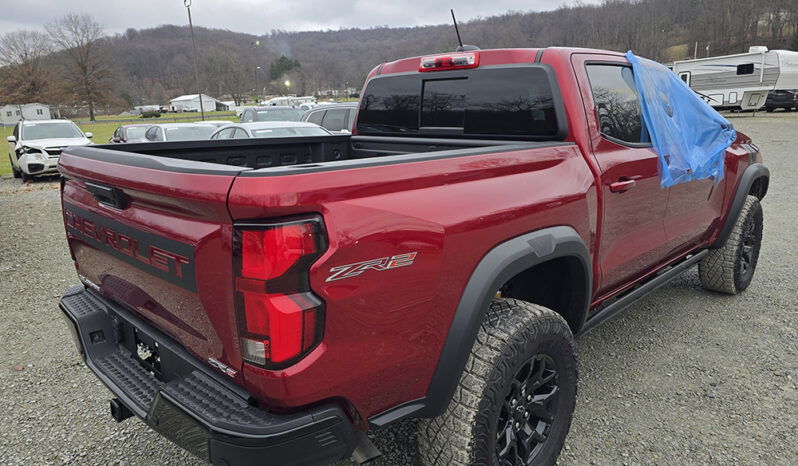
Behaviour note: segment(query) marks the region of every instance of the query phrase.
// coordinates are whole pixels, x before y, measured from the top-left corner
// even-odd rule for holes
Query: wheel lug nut
[[[511,405],[514,406],[518,405],[517,404],[517,400],[516,399],[512,399],[511,401]]]
[[[527,401],[531,401],[532,400],[532,396],[530,395],[527,396]]]
[[[518,429],[520,427],[520,423],[518,422],[515,423],[515,428]]]
[[[529,413],[528,411],[524,413],[524,418],[528,419],[529,417]]]

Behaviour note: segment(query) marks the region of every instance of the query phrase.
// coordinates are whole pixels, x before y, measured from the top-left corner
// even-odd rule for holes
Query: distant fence
[[[75,123],[80,125],[91,124],[114,123],[140,124],[149,123],[155,123],[167,121],[201,120],[201,114],[196,114],[195,116],[164,116],[169,114],[162,114],[161,117],[155,118],[138,118],[116,119],[90,120],[71,120]],[[206,120],[222,119],[230,117],[237,117],[236,112],[230,112],[228,113],[215,113],[212,115],[206,115]],[[0,123],[0,127],[15,126],[16,123]],[[179,115],[177,114],[171,114],[172,115]]]
[[[74,123],[82,125],[87,124],[116,123],[126,123],[130,124],[147,123],[155,123],[162,122],[165,120],[170,120],[175,122],[183,120],[199,120],[202,118],[199,114],[195,116],[167,116],[162,113],[161,117],[151,118],[138,118],[118,119],[88,120],[73,120]],[[211,120],[220,118],[235,117],[237,116],[233,111],[229,114],[219,114],[217,113],[210,116],[206,115],[206,120]]]

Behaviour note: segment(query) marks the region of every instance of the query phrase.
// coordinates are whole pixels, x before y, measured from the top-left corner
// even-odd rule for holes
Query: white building
[[[193,111],[200,112],[200,94],[190,94],[186,95],[180,96],[170,101],[170,106],[173,111],[181,112],[186,111]],[[202,98],[203,111],[216,111],[218,101],[214,98],[204,94],[201,94]]]
[[[0,107],[0,124],[5,125],[14,125],[21,119],[34,120],[51,119],[51,114],[49,106],[41,103],[31,103],[27,104],[11,104]]]

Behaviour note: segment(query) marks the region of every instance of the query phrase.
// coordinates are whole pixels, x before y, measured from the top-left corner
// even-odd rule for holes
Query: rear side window
[[[389,133],[507,137],[522,139],[560,139],[565,137],[565,120],[553,73],[546,65],[522,65],[446,72],[422,73],[374,78],[368,83],[361,102],[357,125],[358,132],[362,134]]]
[[[325,112],[324,110],[320,111],[317,111],[313,112],[308,116],[307,121],[318,125],[321,125],[323,116],[324,116]]]
[[[586,66],[597,114],[598,123],[601,134],[618,141],[629,143],[649,143],[650,139],[643,120],[641,108],[631,66],[594,64]]]
[[[321,126],[331,131],[339,131],[346,129],[347,115],[347,109],[332,109],[326,111]]]

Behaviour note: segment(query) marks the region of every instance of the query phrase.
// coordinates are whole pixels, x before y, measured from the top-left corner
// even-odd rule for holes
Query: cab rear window
[[[547,65],[523,65],[503,67],[487,67],[481,69],[379,76],[369,81],[360,104],[357,126],[359,134],[426,135],[446,136],[451,135],[529,139],[561,139],[565,137],[565,121],[561,102],[552,71]]]

